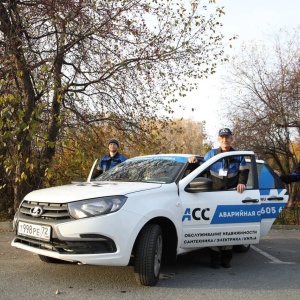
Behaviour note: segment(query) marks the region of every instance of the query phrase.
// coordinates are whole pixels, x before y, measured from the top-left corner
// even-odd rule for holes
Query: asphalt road
[[[41,261],[37,255],[11,247],[10,243],[15,233],[8,230],[0,230],[0,300],[55,299],[119,299],[140,299],[162,299],[167,300],[184,299],[227,300],[239,299],[248,300],[262,299],[267,300],[300,299],[300,227],[299,230],[271,230],[268,236],[261,240],[260,244],[254,246],[246,253],[235,253],[232,262],[232,268],[216,270],[209,268],[209,258],[206,250],[202,250],[179,257],[178,262],[174,266],[162,268],[161,278],[157,286],[153,287],[138,286],[135,281],[132,267],[110,267],[79,265],[66,263],[62,264],[48,264]]]

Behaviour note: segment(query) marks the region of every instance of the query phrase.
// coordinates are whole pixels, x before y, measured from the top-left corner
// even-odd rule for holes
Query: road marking
[[[295,264],[295,262],[284,262],[263,251],[256,247],[252,245],[251,244],[251,248],[261,254],[266,257],[270,260],[271,260],[270,263],[279,264]]]

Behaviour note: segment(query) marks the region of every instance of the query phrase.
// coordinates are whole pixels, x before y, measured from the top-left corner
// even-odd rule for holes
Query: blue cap
[[[232,133],[230,129],[228,128],[223,128],[219,130],[219,136],[232,136]]]

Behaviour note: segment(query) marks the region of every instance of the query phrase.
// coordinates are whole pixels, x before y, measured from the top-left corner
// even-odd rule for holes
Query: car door
[[[288,200],[289,195],[284,184],[279,177],[266,163],[262,161],[257,161],[258,182],[260,194],[261,206],[261,236],[266,235],[269,231],[273,223],[285,206]]]
[[[213,246],[251,244],[258,243],[260,236],[260,224],[261,218],[260,214],[261,206],[260,195],[258,187],[256,166],[254,153],[249,151],[233,151],[216,155],[203,164],[190,174],[179,182],[179,190],[182,208],[182,227],[181,248],[195,248]],[[242,193],[238,193],[236,189],[220,190],[212,191],[209,176],[207,173],[211,165],[226,157],[233,157],[238,155],[243,155],[249,159],[251,171],[246,190]]]
[[[94,175],[97,169],[98,163],[98,161],[100,160],[96,159],[93,164],[90,170],[89,174],[87,178],[87,182],[90,182],[92,180],[93,176],[93,173]]]

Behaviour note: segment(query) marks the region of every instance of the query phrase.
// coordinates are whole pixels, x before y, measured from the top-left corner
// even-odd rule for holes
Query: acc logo
[[[209,212],[210,210],[210,208],[200,209],[202,208],[196,208],[192,210],[192,214],[190,208],[186,208],[186,209],[182,218],[182,222],[186,219],[190,222],[192,217],[195,220],[205,220],[207,221],[211,219],[207,216],[206,217],[206,212]]]
[[[34,217],[39,217],[41,216],[43,212],[43,208],[40,206],[36,206],[30,209],[30,214]]]

